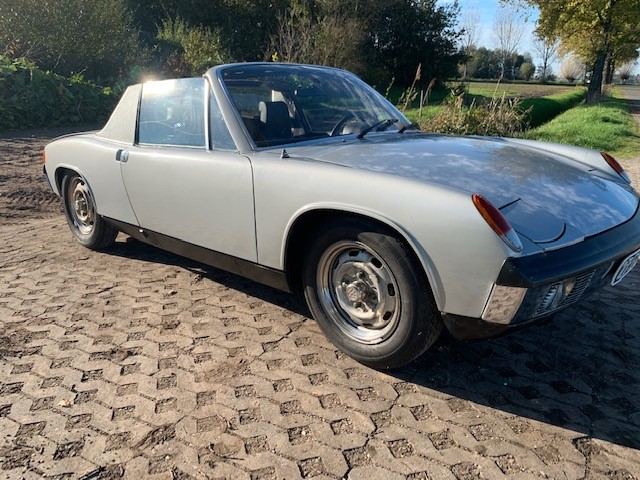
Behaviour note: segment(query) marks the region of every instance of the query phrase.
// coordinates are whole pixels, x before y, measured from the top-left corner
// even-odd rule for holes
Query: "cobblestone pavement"
[[[462,344],[444,336],[434,349],[404,369],[383,373],[368,369],[336,351],[294,297],[121,237],[109,253],[93,253],[74,242],[58,207],[45,196],[36,209],[15,190],[39,188],[14,178],[40,178],[36,151],[43,141],[29,138],[0,139],[1,209],[23,214],[0,216],[0,478],[245,478],[460,479],[489,478],[640,479],[640,271],[635,271],[617,288],[608,288],[560,314],[554,321],[501,339]]]

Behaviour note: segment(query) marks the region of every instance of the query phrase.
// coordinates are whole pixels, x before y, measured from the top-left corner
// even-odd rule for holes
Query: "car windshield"
[[[226,68],[221,73],[222,79],[239,114],[254,142],[259,147],[282,145],[306,140],[374,131],[397,131],[409,123],[401,113],[372,88],[352,74],[340,70],[309,66],[276,64],[262,65],[243,65]]]

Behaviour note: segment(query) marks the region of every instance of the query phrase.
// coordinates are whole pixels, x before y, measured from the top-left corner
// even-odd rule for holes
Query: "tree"
[[[160,48],[166,52],[166,57],[162,63],[164,73],[171,77],[180,76],[185,77],[200,76],[213,66],[225,63],[228,57],[221,46],[220,31],[213,31],[208,27],[199,26],[191,28],[181,17],[174,20],[168,19],[164,20],[158,30],[157,40]]]
[[[271,37],[276,29],[278,16],[289,7],[291,0],[130,0],[126,0],[135,15],[136,23],[143,31],[148,44],[153,44],[158,26],[167,18],[175,19],[180,18],[193,27],[199,26],[208,27],[213,31],[219,31],[223,49],[228,53],[233,61],[263,60],[265,51]]]
[[[276,32],[270,38],[269,52],[272,58],[281,61],[296,63],[309,63],[334,66],[352,71],[363,75],[365,66],[361,53],[366,37],[361,24],[347,14],[337,9],[332,5],[324,4],[315,9],[310,8],[309,4],[294,0],[290,9],[278,15]]]
[[[520,67],[520,73],[522,78],[528,81],[532,78],[534,74],[536,69],[532,62],[523,62],[521,66]]]
[[[626,85],[633,75],[633,72],[637,62],[627,62],[622,65],[618,70],[618,74],[620,75],[621,82]]]
[[[507,69],[507,64],[509,60],[516,52],[522,40],[524,32],[523,20],[515,9],[511,9],[504,6],[499,6],[496,13],[494,24],[494,44],[501,52],[500,77],[501,81],[504,77]],[[513,67],[511,73],[511,78],[515,78],[515,70]]]
[[[584,64],[580,62],[576,56],[569,56],[563,63],[560,69],[559,73],[560,77],[572,83],[579,79],[583,73],[584,69]]]
[[[461,49],[466,57],[464,62],[462,78],[467,79],[469,61],[471,57],[473,46],[474,48],[479,39],[480,11],[476,8],[468,8],[463,12],[461,23],[462,28],[460,40],[461,40]]]
[[[614,64],[630,54],[637,59],[637,51],[640,46],[640,29],[638,29],[638,18],[640,18],[640,0],[501,0],[504,2],[526,4],[537,7],[540,11],[537,32],[547,38],[559,37],[566,50],[579,55],[584,62],[590,65],[590,79],[587,102],[592,103],[599,101],[601,97],[606,63],[608,59]]]
[[[458,48],[460,32],[456,27],[459,11],[458,3],[454,2],[441,5],[437,0],[374,0],[366,3],[366,11],[370,12],[365,26],[368,36],[368,46],[372,56],[369,61],[372,66],[380,65],[390,78],[394,77],[400,85],[409,86],[413,80],[417,66],[422,63],[422,82],[427,85],[435,78],[442,82],[455,75],[457,66],[463,57]],[[363,15],[360,10],[357,15]]]
[[[314,26],[309,9],[304,5],[294,1],[292,7],[288,10],[279,14],[277,18],[277,27],[270,39],[269,49],[272,59],[285,62],[294,63],[301,63],[308,62],[312,54],[314,33],[312,31],[312,26]]]
[[[559,49],[560,43],[557,38],[546,38],[538,34],[534,34],[534,39],[533,46],[541,61],[541,64],[539,70],[540,83],[544,83],[547,81],[550,74],[550,66],[559,58]]]
[[[18,55],[24,55],[37,62],[40,67],[66,75],[82,72],[92,78],[113,76],[133,63],[138,55],[137,34],[130,21],[131,13],[123,0],[105,0],[97,1],[75,0],[49,0],[45,2],[37,0],[0,0],[0,41],[6,46],[12,45]]]

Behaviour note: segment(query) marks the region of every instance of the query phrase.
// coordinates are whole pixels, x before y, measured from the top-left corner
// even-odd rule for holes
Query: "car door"
[[[253,199],[253,180],[250,160],[237,152],[225,125],[214,97],[209,98],[208,85],[205,79],[182,79],[146,83],[143,87],[139,115],[137,142],[126,153],[121,169],[127,193],[140,225],[144,229],[178,239],[185,242],[253,262],[257,261]],[[207,124],[211,125],[211,139],[205,132]]]

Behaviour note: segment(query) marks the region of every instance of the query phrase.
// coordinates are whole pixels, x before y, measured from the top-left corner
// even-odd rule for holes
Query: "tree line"
[[[382,89],[391,83],[403,87],[417,83],[424,86],[456,77],[469,78],[530,79],[535,74],[543,82],[553,77],[552,66],[560,54],[571,54],[584,69],[583,74],[568,72],[568,76],[590,79],[588,101],[598,101],[603,86],[621,66],[637,58],[640,45],[640,0],[502,0],[495,17],[491,38],[493,49],[479,46],[479,10],[468,9],[462,12],[457,2],[442,3],[435,0],[354,0],[350,2],[335,0],[146,0],[0,0],[0,46],[8,57],[27,57],[43,69],[68,76],[80,73],[87,78],[98,81],[138,81],[150,75],[171,77],[199,75],[215,64],[243,61],[281,61],[332,65],[350,70]],[[535,67],[530,54],[520,52],[524,30],[516,7],[536,7],[539,12],[534,49],[539,63]]]
[[[22,0],[0,0],[0,37],[6,52],[29,57],[43,68],[67,75],[80,72],[92,79],[120,77],[145,71],[168,75],[198,75],[214,64],[243,61],[287,61],[332,65],[353,71],[372,83],[381,85],[394,79],[401,86],[410,83],[418,66],[422,63],[423,81],[442,80],[454,76],[462,55],[458,47],[460,32],[457,26],[460,9],[457,3],[441,5],[435,0],[356,0],[349,2],[333,0],[130,0]]]

